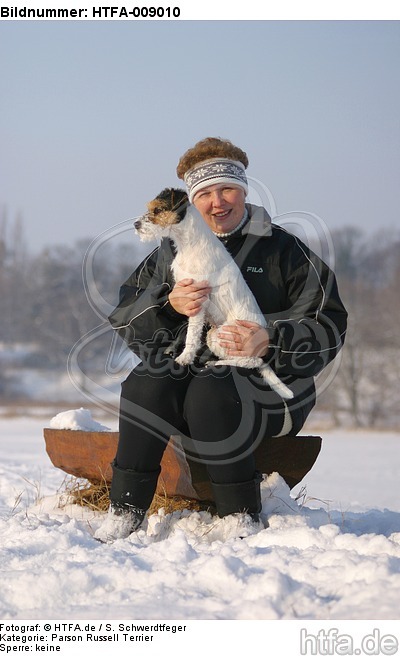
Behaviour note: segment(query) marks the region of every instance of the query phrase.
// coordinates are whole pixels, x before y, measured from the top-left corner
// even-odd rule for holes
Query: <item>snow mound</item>
[[[327,512],[317,510],[311,511],[311,517],[308,516],[308,509],[302,509],[291,496],[289,487],[279,474],[275,473],[265,477],[261,487],[262,505],[261,522],[257,524],[252,522],[248,523],[239,513],[221,518],[206,511],[193,511],[185,509],[166,514],[163,508],[148,517],[138,532],[133,534],[127,539],[134,544],[144,542],[148,544],[165,540],[182,533],[190,545],[206,544],[211,546],[217,543],[223,543],[240,538],[252,538],[271,524],[279,530],[283,526],[288,523],[288,517],[296,517],[294,525],[319,526],[329,523]],[[101,512],[98,524],[94,516],[95,525],[101,526],[105,520],[105,516]]]
[[[170,514],[165,514],[164,510],[160,509],[157,514],[150,515],[144,524],[141,534],[132,534],[129,539],[133,543],[147,539],[148,543],[166,540],[182,534],[187,542],[193,546],[204,544],[211,546],[215,544],[224,543],[234,540],[252,537],[264,529],[263,522],[258,523],[250,522],[249,518],[239,514],[231,515],[221,518],[212,515],[206,511],[197,512],[188,510],[176,511]]]
[[[81,407],[80,409],[66,411],[58,414],[50,420],[50,428],[57,429],[79,430],[84,431],[92,431],[103,432],[110,431],[111,429],[94,420],[89,410]]]

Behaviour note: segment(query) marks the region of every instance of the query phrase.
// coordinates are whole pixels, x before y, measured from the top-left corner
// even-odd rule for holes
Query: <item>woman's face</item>
[[[232,231],[240,222],[243,217],[245,210],[245,192],[241,187],[225,183],[219,183],[203,188],[194,196],[193,203],[211,229],[215,232],[220,233],[224,233]]]

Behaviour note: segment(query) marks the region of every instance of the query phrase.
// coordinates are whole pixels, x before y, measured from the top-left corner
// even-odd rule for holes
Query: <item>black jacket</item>
[[[246,205],[251,219],[242,230],[225,240],[225,246],[235,259],[267,320],[271,347],[266,359],[283,380],[300,391],[313,384],[313,379],[337,354],[344,342],[347,322],[347,313],[340,299],[334,274],[327,265],[300,240],[279,226],[272,224],[267,212],[261,207]],[[168,296],[174,285],[170,267],[174,254],[172,241],[163,238],[160,246],[151,253],[121,287],[119,304],[109,317],[112,326],[140,358],[165,352],[177,355],[183,348],[188,318],[176,312],[168,302]],[[199,365],[213,357],[205,346],[199,356]]]

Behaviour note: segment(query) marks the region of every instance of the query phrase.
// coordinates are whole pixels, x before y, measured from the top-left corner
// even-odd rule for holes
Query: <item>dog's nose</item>
[[[134,221],[134,226],[135,230],[140,230],[141,224],[141,219],[138,219]]]

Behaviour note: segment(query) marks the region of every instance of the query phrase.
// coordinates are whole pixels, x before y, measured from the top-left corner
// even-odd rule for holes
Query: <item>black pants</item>
[[[171,435],[180,434],[188,458],[195,457],[205,463],[211,480],[215,483],[238,483],[251,480],[255,474],[254,449],[261,440],[278,435],[283,429],[286,405],[276,393],[268,389],[254,372],[242,368],[216,367],[197,370],[179,367],[170,357],[140,365],[134,369],[122,385],[119,429],[120,435],[116,458],[116,465],[123,470],[133,470],[137,472],[155,472],[159,467],[164,450]],[[298,432],[304,422],[304,411],[294,409],[291,413],[291,422]]]

